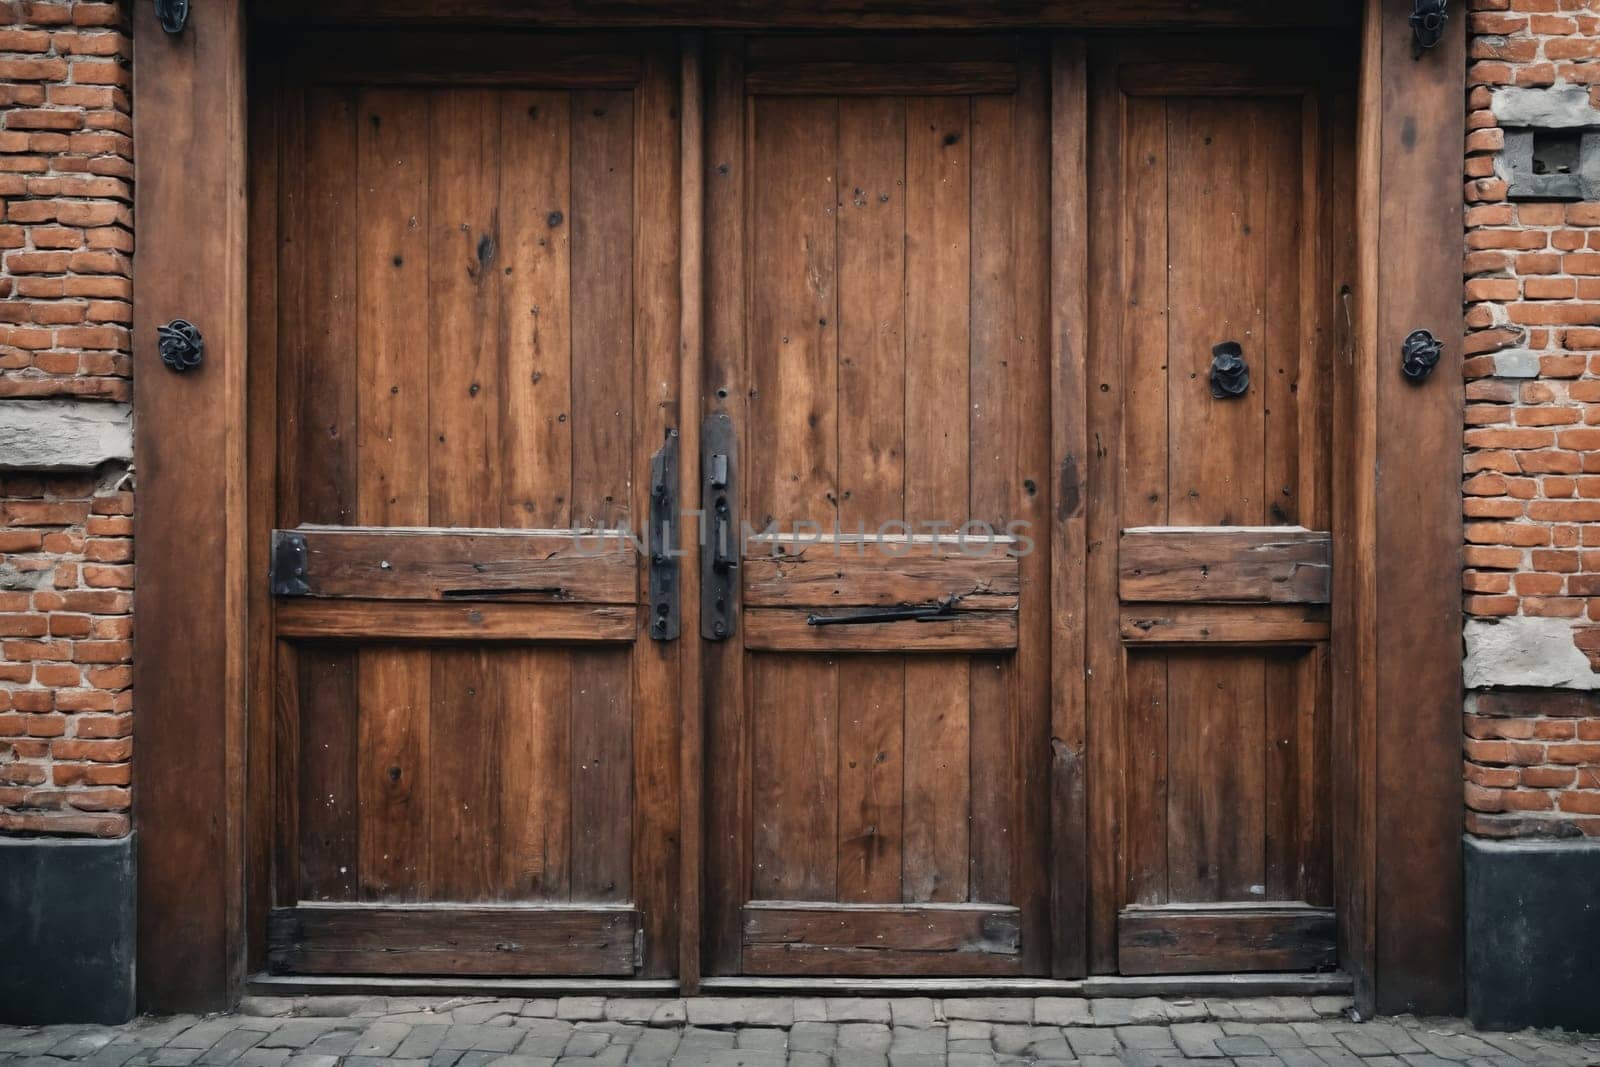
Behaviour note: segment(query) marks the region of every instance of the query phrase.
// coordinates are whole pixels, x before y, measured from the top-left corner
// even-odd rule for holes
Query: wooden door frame
[[[1335,728],[1339,751],[1335,841],[1342,958],[1365,1010],[1455,1013],[1461,1009],[1460,551],[1462,137],[1464,133],[1465,19],[1458,13],[1439,47],[1414,58],[1404,0],[1325,0],[1285,5],[1268,0],[1219,0],[1195,14],[1188,0],[1146,0],[1131,16],[1122,0],[1040,0],[1027,11],[988,12],[957,0],[918,3],[915,15],[863,14],[855,0],[770,0],[757,19],[682,0],[632,7],[534,0],[289,0],[271,5],[272,18],[418,22],[436,18],[530,26],[852,29],[1309,28],[1362,25],[1357,172],[1350,187],[1359,204],[1358,279],[1351,301],[1351,370],[1336,460],[1343,527],[1335,573],[1349,576],[1338,622],[1348,635],[1336,660]],[[272,819],[257,770],[272,709],[252,708],[250,676],[265,552],[248,537],[264,501],[251,491],[253,409],[272,378],[247,358],[252,304],[274,299],[247,275],[251,219],[248,124],[246,0],[197,3],[181,36],[164,34],[149,3],[134,4],[138,244],[135,279],[138,607],[134,673],[139,706],[137,781],[139,1000],[143,1011],[213,1011],[235,1003],[250,967],[264,844]],[[1054,937],[1060,977],[1083,974],[1085,733],[1082,635],[1083,459],[1089,446],[1079,413],[1086,390],[1083,161],[1086,130],[1068,101],[1082,86],[1081,40],[1063,38],[1055,48],[1052,402],[1057,562],[1052,573]],[[683,406],[691,411],[701,368],[701,93],[687,92],[683,108]],[[699,821],[693,799],[704,771],[698,713],[684,717],[680,977],[688,990],[698,984]],[[207,341],[204,367],[179,376],[160,364],[155,327],[177,317],[196,321]],[[1400,339],[1424,326],[1447,342],[1444,367],[1420,388],[1398,373]],[[686,707],[699,708],[698,645],[681,642]],[[691,34],[684,49],[685,85],[698,89],[700,46]],[[685,484],[696,485],[693,437],[685,438]],[[694,634],[692,589],[685,591],[684,633]]]

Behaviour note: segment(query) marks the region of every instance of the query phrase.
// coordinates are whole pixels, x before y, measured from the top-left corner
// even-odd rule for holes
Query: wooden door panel
[[[630,539],[645,526],[649,459],[675,415],[677,195],[670,180],[677,151],[675,66],[656,41],[626,36],[587,42],[612,60],[586,72],[568,62],[587,47],[575,38],[554,51],[532,37],[468,79],[446,77],[438,57],[412,68],[412,36],[370,34],[360,71],[330,63],[314,48],[284,47],[283,106],[280,289],[278,492],[274,560],[280,806],[294,816],[279,845],[270,965],[297,972],[441,974],[666,974],[676,957],[670,921],[676,822],[676,651],[642,634],[643,567]]]
[[[1328,393],[1337,355],[1333,325],[1342,310],[1331,250],[1348,220],[1330,177],[1349,147],[1334,143],[1328,113],[1340,105],[1336,80],[1314,63],[1292,73],[1251,62],[1249,45],[1238,45],[1237,64],[1163,65],[1167,45],[1112,46],[1095,59],[1096,141],[1110,179],[1094,190],[1095,212],[1115,229],[1101,245],[1098,307],[1116,310],[1095,352],[1102,388],[1091,400],[1091,433],[1115,439],[1114,492],[1096,494],[1090,527],[1112,533],[1116,552],[1091,556],[1091,585],[1110,594],[1120,613],[1115,642],[1091,635],[1089,659],[1110,669],[1104,685],[1091,689],[1091,737],[1096,737],[1092,840],[1119,846],[1096,866],[1091,893],[1093,965],[1132,974],[1238,970],[1309,970],[1333,966],[1328,727],[1328,607],[1332,592]],[[1211,387],[1213,353],[1221,345],[1236,345],[1249,365],[1249,388],[1233,397]]]
[[[708,882],[712,972],[779,974],[1024,974],[1045,967],[1043,823],[1021,783],[1029,753],[1047,759],[1046,556],[1005,537],[1010,522],[1042,523],[1048,512],[1048,410],[1042,395],[1047,222],[1043,59],[1009,38],[908,38],[894,55],[869,41],[815,39],[724,41],[712,94],[713,145],[737,131],[739,167],[712,164],[712,244],[741,246],[749,267],[742,277],[713,272],[711,306],[730,299],[743,311],[737,332],[712,324],[713,347],[737,336],[737,358],[713,351],[714,389],[740,433],[739,510],[759,535],[746,540],[740,562],[739,689],[710,688],[708,751],[734,758],[735,779],[708,778],[708,805],[730,805],[730,823],[714,825]],[[986,523],[986,553],[963,554],[957,532],[968,521]],[[956,924],[924,952],[905,934],[940,907],[925,929]],[[1006,915],[1016,937],[982,937],[981,916]],[[718,206],[718,181],[737,174],[737,212]],[[882,619],[884,610],[934,617]]]
[[[582,676],[572,676],[571,653],[559,648],[418,647],[366,644],[356,647],[309,646],[298,653],[298,695],[301,749],[301,901],[569,901],[626,899],[630,868],[600,842],[597,824],[626,841],[630,815],[626,789],[575,787],[578,780],[607,776],[607,764],[628,767],[629,694],[604,688],[604,674],[627,668],[625,649],[587,660]],[[429,686],[396,685],[414,667],[430,680]]]

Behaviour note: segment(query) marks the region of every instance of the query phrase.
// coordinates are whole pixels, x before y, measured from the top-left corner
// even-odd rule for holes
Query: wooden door
[[[273,556],[277,684],[274,894],[268,939],[270,968],[289,973],[455,975],[661,975],[675,968],[674,896],[678,813],[677,645],[645,634],[645,566],[625,535],[579,541],[574,530],[644,530],[652,459],[677,421],[678,147],[675,55],[630,36],[322,33],[273,45],[282,80],[270,138],[254,147],[278,161],[277,457]]]
[[[1031,42],[971,35],[960,37],[726,39],[712,50],[707,130],[707,407],[727,430],[706,433],[708,454],[730,455],[727,501],[742,531],[725,632],[707,648],[707,973],[850,975],[996,975],[1042,973],[1048,968],[1046,867],[1049,682],[1048,138],[1047,69]]]
[[[1089,657],[1091,966],[1129,974],[1324,969],[1336,965],[1331,857],[1329,604],[1339,576],[1331,569],[1330,416],[1333,379],[1349,365],[1354,136],[1349,95],[1317,58],[1338,51],[1303,42],[1173,42],[1169,45],[1095,48],[1092,78],[1090,441]],[[1246,384],[1231,363],[1236,354],[1249,366]]]

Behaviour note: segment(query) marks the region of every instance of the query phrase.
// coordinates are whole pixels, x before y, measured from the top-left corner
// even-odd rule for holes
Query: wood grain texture
[[[379,5],[348,0],[290,0],[273,6],[266,17],[292,22],[315,18],[337,21],[358,17],[408,22],[447,15],[462,20],[580,28],[599,24],[617,27],[688,26],[715,29],[771,30],[776,29],[1108,29],[1138,27],[1257,29],[1275,27],[1351,27],[1358,23],[1358,13],[1347,4],[1324,0],[1285,7],[1260,0],[1228,0],[1198,8],[1184,0],[1040,0],[1008,8],[978,8],[951,0],[933,0],[910,12],[883,10],[859,0],[826,0],[822,3],[779,0],[733,5],[713,12],[692,3],[639,3],[635,0],[612,0],[603,4],[565,0],[559,3],[497,3],[492,0],[453,0],[444,6],[413,0],[385,0]]]
[[[814,545],[779,556],[760,553],[761,546],[753,544],[742,562],[745,603],[753,607],[850,607],[925,603],[955,598],[953,609],[964,611],[1016,611],[1020,587],[1018,558],[1000,549],[970,556],[958,545],[913,542],[857,545]]]
[[[263,928],[274,896],[276,871],[289,850],[280,840],[278,816],[285,804],[280,801],[276,744],[276,680],[278,643],[274,638],[270,591],[257,581],[246,583],[245,627],[247,636],[246,759],[247,786],[243,818],[247,842],[244,864],[243,966],[252,972],[265,966],[265,945],[255,933]],[[248,186],[249,232],[257,237],[248,247],[248,344],[251,352],[275,353],[278,344],[280,217],[280,185],[283,181],[278,107],[282,71],[272,62],[258,62],[257,88],[249,94],[249,146],[253,154]],[[251,358],[246,368],[247,412],[246,483],[247,575],[261,575],[270,565],[270,529],[276,512],[278,427],[278,362],[271,358]]]
[[[1201,644],[1220,646],[1306,645],[1329,640],[1331,627],[1328,609],[1324,606],[1171,604],[1156,606],[1124,608],[1119,623],[1119,634],[1126,644],[1144,646]]]
[[[808,609],[752,608],[745,612],[744,643],[746,649],[772,651],[855,652],[1002,652],[1017,648],[1018,626],[1015,613],[995,612],[961,612],[929,621],[904,621],[840,625],[810,625],[807,620],[814,613]]]
[[[1266,905],[1257,907],[1218,906],[1213,908],[1129,906],[1118,917],[1120,972],[1127,975],[1329,970],[1336,966],[1335,915],[1331,910],[1300,905]]]
[[[750,661],[752,708],[752,812],[751,899],[796,900],[832,899],[836,888],[837,753],[836,693],[833,660],[784,655],[762,655]],[[748,639],[752,623],[747,612],[745,631]]]
[[[1120,571],[1119,594],[1123,602],[1231,602],[1327,604],[1331,594],[1331,534],[1296,527],[1210,528],[1146,527],[1122,530],[1119,548]]]
[[[1328,682],[1321,666],[1333,633],[1330,525],[1329,368],[1338,352],[1326,325],[1338,302],[1327,252],[1337,235],[1328,153],[1340,134],[1324,121],[1339,71],[1311,62],[1286,81],[1262,65],[1257,45],[1236,44],[1189,71],[1175,44],[1150,41],[1107,46],[1091,71],[1095,153],[1090,184],[1095,216],[1117,218],[1120,230],[1089,247],[1097,269],[1090,329],[1094,341],[1089,416],[1100,469],[1115,481],[1090,495],[1091,535],[1117,551],[1089,555],[1089,584],[1121,601],[1115,639],[1101,630],[1088,636],[1090,671],[1104,681],[1089,701],[1095,765],[1112,785],[1090,793],[1092,831],[1117,844],[1114,857],[1090,850],[1090,969],[1120,968],[1115,915],[1125,905],[1302,900],[1321,886],[1331,863],[1326,834]],[[1240,399],[1216,400],[1206,387],[1211,343],[1239,339],[1252,368],[1252,389]],[[1261,551],[1292,557],[1275,568],[1252,565]],[[1285,531],[1293,548],[1260,549]]]
[[[968,518],[970,478],[951,476],[971,464],[969,420],[957,414],[971,411],[969,371],[972,311],[971,100],[958,97],[918,97],[906,101],[906,302],[905,509],[918,521],[958,525]],[[970,668],[965,657],[908,660],[905,667],[906,711],[905,858],[901,897],[907,902],[967,900],[969,886],[970,800]],[[939,638],[917,636],[906,640],[931,641]]]
[[[631,460],[633,516],[648,516],[649,458],[682,419],[684,399],[680,394],[681,250],[676,228],[681,212],[678,58],[665,46],[644,51],[639,85],[633,96],[633,293],[634,452]],[[640,640],[633,650],[633,809],[632,888],[645,938],[640,975],[656,978],[673,973],[678,961],[677,894],[679,883],[681,804],[680,670],[676,643]],[[639,567],[642,589],[647,569]]]
[[[305,583],[310,597],[459,602],[490,599],[626,605],[635,603],[637,558],[627,539],[602,533],[584,535],[565,530],[459,530],[397,526],[341,527],[303,527],[273,533],[276,538],[292,534],[306,541]],[[381,467],[363,465],[363,471],[381,472]],[[426,470],[425,465],[405,467],[410,471]]]
[[[941,906],[795,905],[752,904],[744,909],[744,942],[752,974],[803,974],[822,969],[835,973],[865,975],[908,973],[1016,973],[1020,965],[1021,923],[1017,909],[968,905]]]
[[[705,155],[705,328],[704,379],[699,398],[701,415],[725,414],[736,447],[729,460],[741,491],[732,502],[738,521],[744,521],[744,464],[743,460],[749,379],[746,351],[747,237],[745,219],[749,173],[746,101],[743,90],[744,39],[719,33],[708,40]],[[704,782],[704,935],[702,970],[707,975],[730,975],[740,970],[741,945],[740,907],[747,898],[750,840],[744,830],[751,808],[749,712],[742,641],[704,642],[705,744],[729,774],[708,767]],[[732,610],[739,611],[740,583],[734,582]]]
[[[431,85],[452,87],[505,85],[525,89],[629,89],[639,81],[641,70],[640,56],[610,36],[599,34],[554,36],[511,32],[488,34],[478,31],[431,27],[425,30],[354,28],[348,26],[292,36],[279,50],[286,62],[315,82],[331,83]],[[374,12],[364,11],[356,22],[370,23]]]
[[[1050,540],[1050,884],[1051,974],[1062,979],[1088,974],[1089,868],[1087,636],[1088,528],[1089,450],[1088,328],[1090,230],[1088,218],[1088,70],[1083,41],[1058,37],[1050,43],[1050,321],[1049,325],[1050,467],[1048,472]]]
[[[245,15],[243,3],[223,2],[192,14],[189,46],[173,49],[149,7],[134,10],[131,28],[150,84],[134,122],[142,145],[135,190],[142,230],[134,273],[133,366],[142,384],[135,392],[135,446],[142,481],[134,522],[140,546],[140,638],[133,668],[141,702],[168,709],[141,728],[139,801],[135,811],[138,893],[138,998],[142,1010],[223,1010],[233,1002],[245,962],[245,713],[247,546],[247,154]],[[158,360],[156,325],[193,315],[206,337],[208,362],[202,375],[170,375]],[[210,241],[192,239],[196,205],[204,205]],[[197,804],[215,816],[196,820]]]
[[[1377,656],[1375,703],[1362,711],[1376,720],[1375,950],[1379,967],[1375,1004],[1379,1011],[1456,1012],[1462,1003],[1463,941],[1458,731],[1459,720],[1461,599],[1451,587],[1459,570],[1462,520],[1456,483],[1464,388],[1456,359],[1449,355],[1419,393],[1393,367],[1405,334],[1424,325],[1445,340],[1447,353],[1464,334],[1458,279],[1432,250],[1450,246],[1462,229],[1462,203],[1444,193],[1443,169],[1454,154],[1464,117],[1465,33],[1453,25],[1425,63],[1411,62],[1401,33],[1402,11],[1369,4],[1381,51],[1364,60],[1379,65],[1377,95],[1362,100],[1379,127],[1377,243],[1362,252],[1375,257],[1374,287],[1361,299],[1376,310],[1372,373],[1376,379],[1375,409],[1363,414],[1376,427],[1374,503]]]
[[[838,446],[840,528],[876,530],[904,513],[905,264],[905,107],[897,96],[839,100],[839,263]],[[899,902],[903,859],[904,745],[904,663],[896,656],[839,656],[836,668],[839,725],[838,900]],[[745,605],[755,604],[762,586],[775,595],[827,601],[836,596],[871,601],[873,597],[899,594],[869,588],[880,572],[843,545],[822,543],[812,547],[754,543],[744,562]],[[809,42],[764,38],[753,43],[753,49],[806,48]],[[848,39],[818,45],[841,57],[860,42]],[[928,589],[898,589],[918,600]],[[782,547],[784,560],[772,560],[771,550]]]
[[[818,61],[806,62],[769,62],[747,69],[745,89],[755,95],[913,95],[920,96],[988,94],[1008,94],[1016,90],[1017,72],[1013,63],[969,61],[931,62]]]
[[[324,601],[302,600],[278,606],[278,636],[298,639],[442,641],[481,640],[533,642],[632,642],[638,633],[638,611],[632,606],[537,604],[493,604],[397,603],[389,601]]]
[[[689,32],[679,37],[681,102],[680,141],[680,327],[679,394],[682,399],[681,472],[683,492],[689,499],[703,482],[700,398],[704,371],[704,237],[705,54],[703,34]],[[685,996],[698,993],[701,976],[704,770],[704,659],[695,636],[701,632],[702,568],[700,537],[685,537],[681,592],[682,632],[691,636],[679,644],[679,717],[682,740],[679,751],[681,787],[679,877],[677,892],[679,925],[677,973]]]
[[[531,907],[521,908],[449,908],[394,906],[314,906],[274,909],[269,922],[269,965],[274,974],[421,975],[630,975],[635,972],[635,935],[639,917],[632,908]]]
[[[358,734],[356,717],[348,713],[357,703],[357,660],[353,650],[320,648],[300,650],[293,661],[298,673],[300,757],[298,769],[299,900],[354,900],[359,876]]]

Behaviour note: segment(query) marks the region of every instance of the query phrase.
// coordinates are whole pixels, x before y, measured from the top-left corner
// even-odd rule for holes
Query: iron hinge
[[[269,575],[272,595],[285,597],[306,596],[311,589],[305,578],[307,559],[307,542],[303,535],[292,531],[274,530]]]

